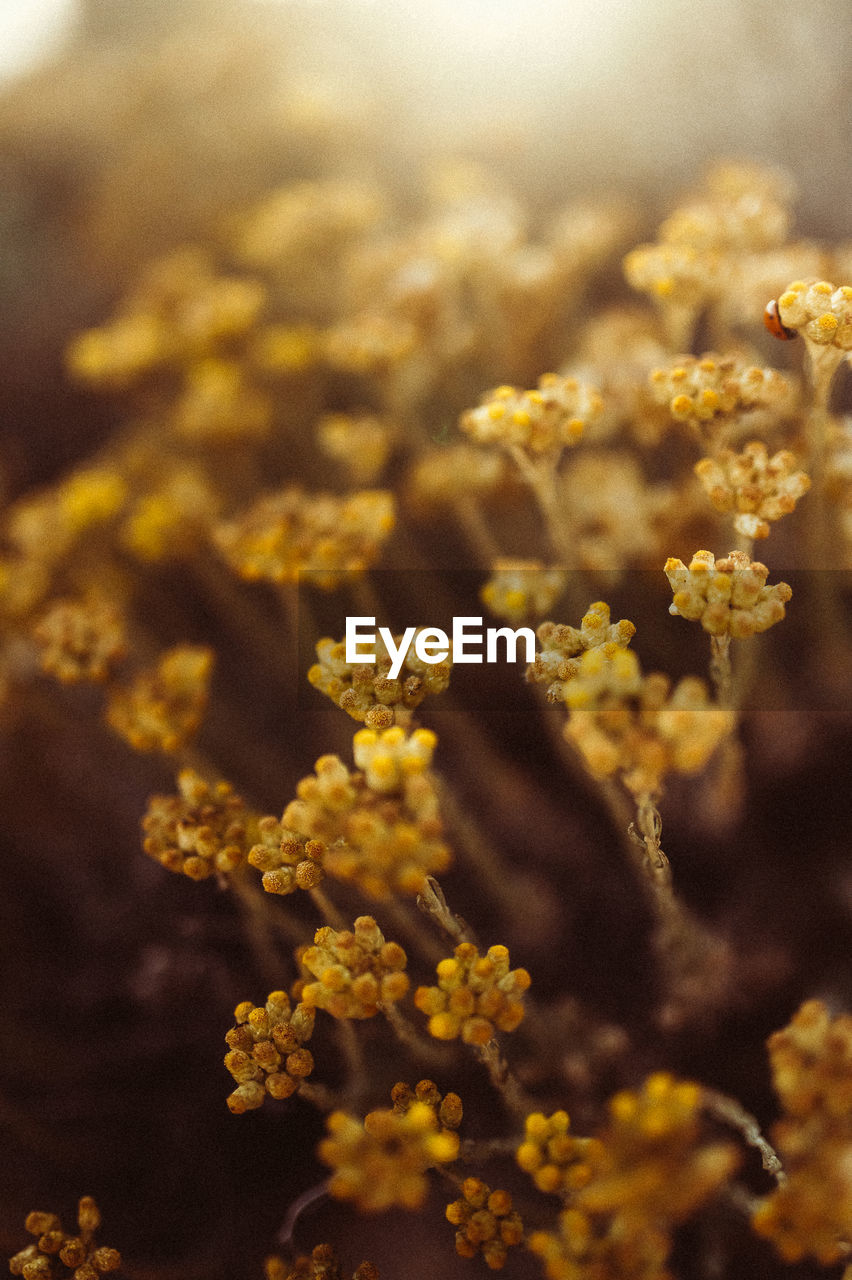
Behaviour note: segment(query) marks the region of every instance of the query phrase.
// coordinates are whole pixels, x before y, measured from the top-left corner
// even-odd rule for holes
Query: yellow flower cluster
[[[500,944],[490,947],[485,956],[480,956],[477,947],[470,943],[462,943],[454,950],[454,956],[442,959],[437,966],[438,985],[433,987],[419,986],[414,997],[417,1008],[429,1018],[428,1028],[431,1035],[440,1040],[461,1039],[470,1044],[485,1045],[494,1037],[496,1030],[507,1032],[515,1030],[524,1018],[523,996],[530,985],[530,974],[524,969],[509,970],[509,950]]]
[[[739,455],[725,448],[714,458],[703,458],[695,465],[695,471],[715,508],[722,512],[736,511],[733,523],[735,531],[749,538],[767,538],[770,532],[770,523],[793,511],[799,498],[809,490],[811,482],[807,473],[795,469],[797,462],[794,454],[786,450],[777,451],[771,458],[763,442],[751,441]]]
[[[337,1019],[363,1019],[375,1016],[381,1005],[392,1004],[403,998],[409,988],[409,980],[404,970],[408,961],[404,949],[396,942],[387,942],[373,917],[361,916],[355,920],[354,931],[340,931],[324,926],[316,932],[313,945],[300,953],[300,962],[317,981],[304,983],[300,998],[309,1007],[321,1008]]]
[[[227,1104],[232,1113],[239,1114],[261,1107],[267,1095],[277,1099],[287,1098],[297,1091],[301,1083],[313,1071],[314,1061],[311,1052],[303,1047],[312,1035],[315,1016],[313,1008],[299,1002],[293,1010],[286,992],[274,991],[269,996],[264,1007],[257,1007],[248,1001],[240,1003],[235,1010],[236,1025],[225,1036],[230,1051],[225,1055],[224,1064],[238,1086],[227,1098]]]
[[[259,839],[249,850],[247,859],[250,864],[262,872],[262,884],[266,892],[282,895],[290,894],[298,889],[307,890],[315,888],[324,877],[323,862],[327,847],[319,840],[302,840],[271,815],[260,819],[257,824]]]
[[[393,439],[393,432],[388,423],[374,415],[363,414],[359,415],[337,413],[324,416],[317,424],[316,433],[319,446],[324,454],[343,465],[354,484],[371,484],[383,469],[388,459]]]
[[[328,1136],[319,1144],[318,1157],[333,1170],[328,1189],[335,1198],[353,1201],[364,1212],[381,1212],[395,1205],[408,1209],[418,1209],[423,1203],[429,1190],[425,1172],[432,1166],[452,1162],[458,1156],[459,1140],[456,1134],[440,1126],[434,1107],[418,1100],[402,1113],[389,1109],[380,1109],[369,1113],[363,1121],[342,1111],[335,1111],[327,1118]]]
[[[779,410],[789,404],[793,389],[786,379],[774,369],[746,365],[736,356],[720,356],[708,353],[700,357],[682,356],[671,368],[654,368],[648,378],[652,394],[658,403],[667,404],[674,419],[691,427],[700,433],[711,427],[718,428],[734,423],[757,410],[774,409]]]
[[[245,861],[247,845],[250,841],[249,828],[253,821],[242,798],[236,794],[228,783],[221,781],[211,788],[195,771],[187,769],[180,772],[177,779],[178,796],[155,795],[150,798],[142,826],[145,835],[143,846],[145,852],[170,871],[183,874],[194,880],[202,880],[216,873],[231,872]]]
[[[207,706],[209,684],[214,660],[212,651],[206,647],[182,645],[165,651],[156,666],[139,674],[130,687],[112,690],[107,709],[107,722],[134,750],[173,753],[181,749],[197,732]]]
[[[788,1027],[771,1035],[768,1044],[774,1084],[786,1117],[774,1127],[772,1135],[787,1173],[786,1181],[760,1203],[753,1220],[758,1233],[772,1240],[781,1257],[790,1264],[810,1254],[827,1267],[852,1255],[852,1015],[831,1016],[822,1001],[811,1000],[802,1005]]]
[[[344,642],[325,637],[316,644],[317,662],[308,669],[308,681],[354,719],[364,723],[371,729],[387,729],[397,719],[404,719],[429,695],[442,692],[448,688],[452,663],[450,659],[434,664],[423,663],[415,654],[416,632],[404,660],[399,676],[392,680],[388,674],[393,662],[381,637],[377,633],[375,648],[376,664],[351,664],[346,661]],[[393,641],[398,645],[402,637],[396,636]]]
[[[565,589],[566,577],[564,571],[554,568],[548,569],[540,561],[503,558],[495,561],[492,567],[492,575],[480,591],[480,599],[494,614],[516,624],[522,623],[548,612]]]
[[[653,300],[667,306],[699,309],[718,291],[718,276],[721,264],[718,254],[699,250],[690,244],[680,243],[643,244],[630,251],[624,259],[624,270],[627,281],[637,291],[649,294]]]
[[[549,685],[547,696],[550,701],[564,700],[564,685],[577,677],[580,669],[580,657],[587,652],[602,648],[607,655],[614,654],[616,649],[626,649],[636,631],[634,623],[624,619],[613,625],[609,606],[603,601],[591,603],[578,628],[546,621],[538,628],[537,635],[542,647],[527,672],[527,679]]]
[[[53,603],[34,628],[33,636],[41,651],[40,657],[42,669],[64,683],[103,682],[110,676],[112,668],[126,656],[127,650],[124,620],[118,609],[107,601],[92,598],[84,600],[60,600]]]
[[[121,1256],[116,1249],[96,1245],[94,1237],[102,1220],[94,1200],[88,1196],[80,1199],[78,1207],[78,1234],[74,1235],[63,1231],[59,1217],[52,1213],[33,1211],[26,1217],[25,1230],[37,1240],[13,1256],[9,1261],[9,1269],[12,1275],[28,1280],[81,1280],[97,1280],[101,1276],[118,1270],[121,1265]]]
[[[622,1280],[626,1276],[640,1276],[645,1280],[670,1280],[667,1265],[673,1229],[704,1203],[727,1181],[737,1164],[737,1150],[730,1144],[705,1142],[701,1129],[701,1089],[661,1072],[648,1078],[639,1092],[621,1092],[610,1101],[610,1120],[587,1151],[588,1179],[570,1194],[569,1206],[560,1216],[558,1233],[539,1231],[529,1237],[529,1248],[543,1259],[548,1280]]]
[[[564,735],[576,745],[588,770],[597,778],[606,778],[618,772],[627,788],[637,796],[657,793],[665,776],[671,772],[694,773],[702,769],[717,747],[733,728],[734,718],[732,713],[712,705],[704,681],[686,676],[672,689],[670,680],[660,672],[642,676],[635,694],[603,693],[597,705],[577,706],[571,709]]]
[[[810,343],[820,346],[833,346],[842,352],[852,352],[852,286],[837,286],[825,280],[796,280],[778,297],[778,314],[785,327],[797,331]]]
[[[560,1110],[547,1117],[542,1113],[532,1113],[526,1117],[524,1138],[516,1151],[516,1159],[520,1168],[531,1177],[538,1189],[544,1192],[565,1194],[584,1186],[592,1175],[587,1155],[594,1150],[597,1139],[576,1137],[570,1133],[570,1120],[567,1112]]]
[[[220,504],[218,495],[200,470],[181,465],[149,492],[143,494],[133,503],[120,530],[121,544],[135,557],[145,564],[190,557],[206,540]]]
[[[430,768],[438,737],[429,729],[415,729],[409,736],[401,726],[394,726],[381,732],[369,728],[358,731],[353,738],[353,756],[356,766],[363,771],[368,787],[374,791],[384,793],[398,790],[406,778],[418,776]]]
[[[493,1190],[481,1179],[469,1177],[461,1184],[462,1197],[446,1206],[446,1219],[457,1228],[455,1239],[456,1252],[462,1257],[473,1258],[480,1251],[489,1268],[496,1271],[504,1267],[510,1248],[518,1245],[523,1241],[524,1231],[522,1219],[514,1209],[511,1195],[505,1190]]]
[[[547,373],[539,377],[537,390],[523,391],[511,386],[500,386],[486,394],[479,407],[466,411],[460,418],[460,427],[478,443],[520,447],[535,455],[558,453],[564,446],[577,444],[587,424],[602,414],[603,403],[597,391],[573,378]]]
[[[740,551],[732,551],[727,558],[718,560],[708,551],[697,551],[688,567],[679,559],[670,557],[666,562],[665,571],[674,595],[669,611],[672,615],[700,621],[703,629],[713,635],[727,635],[741,639],[766,630],[785,617],[785,605],[792,597],[792,589],[784,582],[766,586],[769,569]]]
[[[433,1108],[442,1130],[458,1130],[463,1118],[463,1106],[458,1094],[451,1092],[442,1095],[433,1081],[424,1078],[413,1089],[404,1082],[397,1082],[390,1092],[394,1111],[399,1114],[406,1114],[415,1103],[424,1103]]]
[[[264,1265],[265,1280],[343,1280],[342,1268],[335,1250],[329,1244],[321,1244],[314,1247],[310,1255],[299,1256],[292,1263],[286,1262],[280,1257],[274,1256],[266,1259]],[[351,1280],[379,1280],[379,1269],[371,1262],[364,1262],[353,1272]]]
[[[323,756],[317,761],[315,774],[300,781],[296,798],[283,813],[283,826],[328,846],[323,865],[329,875],[355,883],[367,896],[380,901],[395,892],[414,895],[422,891],[427,875],[439,874],[450,865],[451,854],[441,837],[443,830],[438,810],[438,800],[433,780],[426,772],[399,773],[394,792],[373,790],[362,772],[351,773],[337,756]]]
[[[264,580],[279,584],[298,582],[300,577],[330,591],[340,583],[347,573],[361,572],[372,564],[395,524],[395,506],[393,496],[385,490],[366,490],[342,497],[326,494],[307,494],[294,487],[262,498],[239,518],[218,524],[213,537],[221,553],[242,579],[250,581]]]

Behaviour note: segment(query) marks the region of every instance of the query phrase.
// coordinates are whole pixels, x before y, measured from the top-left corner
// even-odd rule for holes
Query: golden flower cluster
[[[493,563],[491,576],[479,592],[481,600],[494,614],[518,625],[547,613],[565,589],[566,577],[564,571],[554,568],[547,569],[540,561],[502,558]]]
[[[560,1215],[558,1232],[540,1231],[529,1236],[529,1248],[543,1259],[548,1280],[622,1280],[626,1276],[640,1276],[645,1280],[669,1280],[667,1261],[671,1250],[673,1229],[713,1196],[728,1179],[739,1161],[736,1150],[730,1143],[705,1141],[700,1116],[702,1093],[698,1086],[661,1073],[648,1077],[639,1092],[625,1091],[611,1099],[609,1121],[587,1150],[588,1178],[571,1193],[568,1208]]]
[[[438,986],[420,986],[415,993],[415,1005],[429,1018],[428,1028],[431,1035],[440,1040],[461,1039],[470,1044],[485,1045],[493,1038],[497,1030],[508,1032],[515,1030],[524,1018],[523,996],[530,984],[530,974],[524,969],[510,970],[509,952],[505,946],[495,944],[482,957],[473,943],[461,943],[455,949],[453,957],[442,958],[437,967]]]
[[[527,678],[532,681],[549,685],[547,696],[550,701],[563,701],[566,683],[576,678],[580,669],[580,658],[587,652],[602,648],[608,656],[618,649],[625,649],[636,632],[635,624],[625,619],[612,624],[609,604],[599,601],[591,604],[581,622],[580,628],[548,621],[541,624],[536,633],[542,647],[527,672]]]
[[[63,1231],[59,1217],[52,1213],[33,1211],[27,1217],[24,1229],[37,1240],[13,1256],[9,1261],[9,1269],[12,1275],[28,1280],[96,1280],[103,1275],[117,1271],[121,1266],[121,1256],[114,1248],[95,1245],[95,1234],[100,1226],[101,1218],[94,1200],[89,1196],[80,1198],[77,1217],[78,1233],[73,1234]]]
[[[407,964],[406,952],[398,943],[386,941],[373,916],[362,916],[355,919],[353,932],[324,927],[316,931],[313,945],[300,952],[300,963],[317,981],[303,983],[300,1000],[309,1007],[321,1008],[337,1019],[363,1019],[375,1016],[381,1006],[398,1002],[409,990],[409,980],[404,971]]]
[[[322,841],[301,839],[274,817],[266,815],[256,823],[259,839],[249,850],[247,858],[249,864],[262,872],[262,885],[266,892],[286,896],[298,889],[309,890],[318,886],[324,875],[323,864],[326,848]]]
[[[53,602],[37,624],[33,634],[41,653],[41,668],[64,683],[105,682],[115,666],[126,656],[127,648],[124,620],[119,610],[108,601],[91,598],[83,600],[58,600]]]
[[[760,1203],[753,1220],[756,1232],[772,1240],[784,1261],[793,1264],[808,1254],[827,1267],[852,1255],[852,1015],[831,1016],[822,1001],[810,1000],[801,1006],[788,1027],[771,1035],[768,1044],[774,1086],[784,1108],[784,1119],[773,1128],[772,1137],[782,1159],[787,1178],[782,1185]]]
[[[336,1252],[331,1245],[321,1244],[314,1247],[310,1255],[299,1256],[291,1263],[279,1257],[275,1256],[266,1259],[264,1265],[265,1280],[343,1280],[342,1267]],[[364,1262],[357,1267],[352,1275],[351,1280],[379,1280],[379,1269],[371,1262]]]
[[[214,874],[231,872],[245,861],[253,818],[242,799],[227,782],[221,781],[211,787],[194,771],[187,769],[180,772],[177,778],[178,795],[156,795],[151,797],[141,825],[145,834],[143,846],[145,852],[167,869],[201,881]]]
[[[379,1212],[396,1205],[408,1209],[418,1209],[423,1203],[429,1190],[425,1172],[431,1167],[452,1162],[458,1156],[459,1138],[453,1131],[441,1126],[433,1106],[425,1102],[416,1101],[402,1113],[391,1109],[378,1109],[367,1114],[363,1121],[342,1111],[335,1111],[327,1119],[328,1136],[319,1144],[318,1155],[333,1170],[329,1183],[329,1192],[336,1198],[354,1201],[358,1208],[366,1212]]]
[[[506,1190],[493,1190],[479,1178],[469,1177],[461,1184],[462,1197],[448,1204],[446,1210],[447,1221],[458,1228],[455,1237],[456,1252],[462,1257],[473,1258],[479,1251],[491,1270],[502,1269],[507,1259],[509,1248],[521,1244],[524,1234],[523,1220],[513,1208],[512,1197]]]
[[[188,743],[198,730],[207,706],[209,684],[214,660],[212,650],[202,646],[179,645],[162,654],[156,666],[139,673],[129,687],[115,688],[111,692],[107,708],[107,722],[135,751],[175,753]]]
[[[286,828],[327,845],[323,866],[329,875],[355,883],[369,897],[382,900],[395,892],[414,895],[421,891],[428,875],[440,873],[450,865],[451,854],[443,839],[435,784],[428,773],[420,771],[422,756],[413,752],[419,771],[407,773],[391,760],[393,769],[398,771],[393,791],[373,789],[362,772],[351,773],[337,756],[323,756],[316,763],[316,773],[302,780],[297,786],[297,798],[286,808],[281,822]],[[387,783],[386,775],[379,780]]]
[[[486,394],[479,407],[466,411],[460,419],[460,428],[479,444],[495,443],[507,447],[519,447],[533,455],[556,454],[565,446],[577,444],[589,422],[601,415],[603,404],[597,391],[574,378],[548,373],[539,377],[537,390],[522,391],[514,387],[503,385]]]
[[[697,551],[688,567],[679,559],[671,557],[666,562],[665,571],[674,595],[670,611],[672,615],[700,621],[703,629],[713,635],[728,635],[739,640],[764,631],[785,617],[785,606],[792,596],[792,589],[784,582],[767,586],[768,567],[751,559],[745,552],[732,551],[727,558],[718,560],[708,551]]]
[[[708,353],[700,357],[682,356],[671,368],[654,368],[649,377],[650,391],[659,404],[667,404],[675,421],[687,424],[700,434],[738,423],[749,414],[753,424],[755,411],[769,409],[780,410],[789,403],[793,388],[777,370],[745,364],[738,356],[720,356]]]
[[[405,656],[399,676],[393,679],[388,676],[393,662],[381,637],[377,633],[374,651],[377,662],[352,664],[346,661],[344,641],[323,638],[316,644],[317,662],[308,669],[308,681],[354,719],[364,723],[371,729],[386,729],[398,719],[404,720],[428,695],[442,692],[448,688],[452,663],[450,659],[434,664],[423,663],[417,656],[415,650],[416,632]],[[399,645],[402,637],[394,636],[394,643]]]
[[[845,285],[837,287],[826,280],[797,280],[790,283],[778,299],[778,314],[785,327],[797,331],[810,343],[820,346],[833,346],[842,352],[852,351],[852,286]]]
[[[548,1117],[537,1111],[526,1116],[524,1137],[516,1151],[516,1159],[520,1168],[531,1177],[538,1189],[544,1192],[566,1194],[586,1184],[592,1174],[587,1157],[599,1139],[577,1137],[570,1133],[570,1119],[567,1112],[559,1110]]]
[[[395,524],[395,504],[392,494],[383,490],[364,490],[342,497],[329,494],[307,494],[295,487],[261,498],[239,518],[218,524],[213,535],[220,552],[241,578],[249,581],[264,580],[280,585],[304,579],[328,591],[337,586],[348,573],[361,572],[372,564]]]
[[[223,1063],[239,1086],[227,1097],[227,1104],[232,1113],[239,1114],[259,1108],[267,1096],[279,1099],[288,1098],[298,1090],[301,1083],[314,1069],[313,1055],[304,1046],[313,1033],[315,1009],[300,1002],[293,1010],[289,997],[281,990],[269,994],[265,1007],[257,1007],[248,1001],[240,1003],[235,1010],[236,1025],[225,1036],[229,1049]]]
[[[414,1088],[403,1082],[397,1082],[391,1090],[391,1097],[394,1111],[400,1114],[406,1114],[415,1103],[428,1105],[432,1108],[440,1124],[442,1130],[456,1131],[463,1120],[463,1107],[459,1095],[452,1091],[442,1095],[434,1082],[428,1079],[422,1079]]]
[[[810,478],[804,471],[796,470],[797,462],[795,455],[787,450],[780,450],[771,456],[763,442],[751,441],[739,454],[725,448],[714,458],[703,458],[695,465],[695,471],[716,510],[723,512],[735,512],[733,528],[747,538],[767,538],[770,532],[770,523],[793,511],[799,498],[810,489]]]

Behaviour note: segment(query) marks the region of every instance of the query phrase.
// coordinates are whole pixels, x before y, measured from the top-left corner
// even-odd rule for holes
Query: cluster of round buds
[[[532,1113],[526,1117],[524,1138],[516,1151],[516,1159],[520,1168],[532,1178],[537,1188],[543,1192],[563,1194],[573,1191],[585,1185],[591,1175],[588,1154],[594,1150],[597,1139],[576,1137],[570,1133],[570,1120],[567,1112],[560,1110],[547,1117],[542,1113]]]
[[[266,1259],[264,1265],[265,1280],[344,1280],[342,1267],[337,1254],[331,1245],[321,1244],[314,1247],[310,1255],[299,1256],[292,1262],[286,1262],[280,1257],[274,1256]],[[371,1262],[363,1262],[352,1274],[351,1280],[379,1280],[379,1269]]]
[[[520,447],[535,455],[559,452],[564,446],[577,444],[589,422],[600,416],[603,410],[603,403],[597,391],[573,378],[549,373],[540,376],[537,390],[523,391],[511,386],[501,386],[488,393],[477,408],[466,411],[460,419],[460,428],[478,443]]]
[[[33,633],[41,652],[41,667],[48,673],[55,676],[63,683],[102,682],[108,679],[113,667],[125,657],[127,651],[124,621],[119,611],[107,601],[91,600],[57,600],[41,618]]]
[[[342,1111],[333,1112],[327,1119],[328,1135],[319,1145],[318,1155],[333,1171],[329,1181],[329,1193],[337,1199],[351,1200],[364,1212],[381,1212],[395,1205],[412,1210],[422,1206],[428,1191],[426,1172],[429,1168],[456,1160],[459,1148],[458,1135],[441,1126],[432,1105],[417,1101],[402,1113],[389,1109],[380,1109],[369,1113],[363,1121]]]
[[[315,1009],[300,1002],[294,1010],[286,993],[281,990],[270,994],[265,1006],[257,1007],[248,1001],[240,1003],[235,1010],[236,1025],[225,1036],[230,1051],[225,1055],[224,1064],[239,1086],[227,1097],[227,1104],[232,1113],[239,1114],[260,1108],[267,1095],[277,1099],[287,1098],[297,1091],[301,1083],[313,1070],[314,1062],[312,1054],[303,1046],[310,1038],[314,1027]]]
[[[549,622],[542,623],[537,632],[542,649],[526,672],[529,680],[549,685],[548,698],[552,701],[563,701],[565,684],[576,677],[580,669],[580,658],[586,652],[602,649],[607,653],[626,649],[636,631],[634,624],[626,619],[611,624],[610,607],[601,600],[590,605],[582,620],[580,628]]]
[[[722,512],[735,512],[733,524],[736,531],[749,538],[766,538],[770,532],[770,523],[793,511],[798,500],[810,487],[810,479],[806,473],[796,469],[796,458],[790,451],[780,450],[770,457],[766,446],[758,441],[752,441],[738,454],[726,448],[714,458],[704,458],[696,464],[695,471],[715,508]]]
[[[252,820],[244,802],[225,781],[221,781],[211,787],[196,773],[188,769],[181,771],[177,779],[178,795],[151,797],[142,825],[145,835],[143,846],[145,852],[170,871],[183,874],[194,880],[202,880],[216,873],[231,872],[245,861],[249,837],[247,829]]]
[[[521,1244],[524,1234],[523,1220],[514,1209],[511,1195],[505,1190],[492,1190],[481,1179],[469,1177],[461,1185],[462,1197],[446,1206],[446,1218],[456,1229],[455,1244],[457,1255],[470,1259],[480,1252],[489,1268],[496,1271],[504,1267],[510,1248]]]
[[[173,753],[181,749],[197,732],[207,706],[209,685],[213,664],[213,652],[207,647],[181,645],[166,651],[155,667],[139,674],[129,688],[117,688],[111,694],[107,709],[107,722],[134,750]]]
[[[398,725],[386,730],[362,729],[355,734],[353,740],[353,756],[357,767],[363,771],[368,787],[377,792],[384,793],[399,790],[405,779],[423,774],[429,768],[437,742],[437,736],[429,729],[416,729],[409,735]]]
[[[703,768],[719,744],[731,731],[734,721],[733,713],[712,705],[706,685],[698,678],[686,677],[672,690],[670,680],[658,672],[642,677],[637,693],[628,697],[616,694],[603,697],[597,706],[572,708],[564,736],[576,745],[588,770],[596,777],[605,778],[619,772],[627,788],[638,796],[657,792],[665,776],[672,772],[691,774]]]
[[[454,1131],[458,1129],[463,1117],[462,1102],[458,1094],[451,1092],[442,1095],[433,1081],[424,1078],[413,1089],[404,1082],[397,1082],[391,1091],[394,1112],[405,1115],[415,1103],[424,1103],[433,1109],[440,1124],[442,1130]]]
[[[373,415],[354,415],[338,413],[324,416],[317,425],[317,441],[323,453],[344,466],[354,483],[369,484],[381,473],[388,459],[394,434],[388,423]]]
[[[697,551],[688,567],[678,558],[668,558],[664,570],[675,595],[669,611],[672,615],[700,621],[704,630],[713,635],[729,635],[734,638],[744,638],[764,631],[785,617],[785,605],[792,597],[792,589],[784,582],[766,586],[768,570],[764,564],[753,562],[745,552],[732,551],[727,558],[718,560],[709,551]]]
[[[836,286],[824,280],[803,281],[798,280],[790,284],[777,300],[778,315],[785,328],[799,333],[810,343],[820,346],[835,346],[840,352],[847,353],[852,349],[852,286]]]
[[[697,312],[718,290],[719,255],[715,252],[701,251],[688,243],[639,245],[627,254],[623,263],[625,276],[629,284],[639,292],[646,293],[661,306]]]
[[[114,1249],[96,1245],[94,1237],[101,1220],[95,1201],[89,1196],[80,1198],[77,1217],[78,1235],[70,1234],[63,1231],[59,1217],[51,1213],[34,1211],[27,1216],[24,1229],[37,1240],[9,1259],[9,1269],[12,1275],[28,1280],[87,1280],[99,1280],[100,1276],[117,1271],[121,1265],[121,1255]]]
[[[354,883],[371,898],[381,901],[394,892],[420,894],[429,875],[442,873],[451,863],[450,850],[441,838],[443,831],[434,782],[427,772],[399,772],[396,794],[371,788],[363,773],[351,773],[337,756],[323,756],[316,763],[316,773],[298,783],[297,797],[284,812],[282,824],[328,846],[323,865],[328,874]],[[431,750],[428,744],[416,750]],[[387,774],[379,778],[387,784]]]
[[[848,1257],[852,1246],[852,1176],[852,1015],[831,1017],[823,1002],[811,999],[798,1010],[789,1026],[769,1037],[768,1045],[775,1089],[782,1102],[785,1118],[773,1128],[772,1138],[783,1160],[787,1180],[759,1204],[753,1222],[758,1233],[772,1240],[785,1262],[794,1263],[811,1253],[821,1265],[831,1265]]]
[[[462,1039],[467,1043],[483,1046],[493,1038],[497,1030],[510,1032],[516,1029],[524,1017],[523,996],[530,984],[530,974],[524,969],[510,970],[509,949],[501,945],[491,946],[483,957],[472,943],[463,943],[455,948],[454,956],[441,960],[437,967],[438,985],[433,987],[420,986],[415,993],[415,1004],[429,1019],[428,1028],[431,1035],[440,1040]]]
[[[264,891],[286,896],[298,889],[307,890],[316,888],[323,878],[324,873],[322,863],[327,849],[321,840],[302,840],[271,815],[259,819],[257,826],[260,839],[250,848],[247,859],[250,864],[262,872],[262,882]]]
[[[380,1006],[395,1003],[407,993],[410,983],[404,971],[407,961],[406,953],[398,943],[386,941],[374,918],[363,915],[355,920],[354,931],[340,931],[324,926],[316,932],[313,945],[300,953],[301,964],[317,980],[303,984],[301,998],[305,1005],[323,1009],[338,1019],[363,1019],[375,1016]]]
[[[351,664],[346,661],[345,643],[323,638],[316,645],[317,661],[308,671],[309,682],[353,718],[373,729],[387,729],[397,718],[404,719],[430,694],[442,692],[448,687],[452,663],[450,659],[432,664],[423,663],[415,653],[416,632],[404,658],[400,674],[392,680],[389,674],[393,662],[381,635],[377,635],[374,649],[376,662]],[[401,644],[401,636],[393,638],[396,645]]]
[[[588,1176],[581,1187],[570,1194],[569,1206],[560,1216],[558,1233],[536,1232],[529,1239],[530,1249],[544,1259],[547,1276],[555,1280],[577,1280],[588,1275],[610,1280],[626,1275],[667,1277],[666,1263],[671,1249],[671,1231],[710,1199],[729,1178],[737,1163],[737,1151],[730,1143],[708,1143],[702,1135],[700,1111],[703,1097],[698,1086],[661,1073],[648,1078],[639,1092],[625,1091],[611,1100],[609,1121],[587,1152]]]
[[[563,570],[553,568],[547,569],[541,562],[534,560],[497,559],[492,566],[492,575],[480,591],[480,599],[495,615],[517,624],[542,615],[549,611],[565,589],[566,575]]]
[[[365,490],[343,497],[326,494],[307,494],[294,487],[260,499],[238,519],[219,524],[214,531],[215,544],[240,577],[248,581],[265,580],[276,584],[295,583],[302,577],[327,590],[335,588],[347,573],[361,572],[372,564],[395,523],[394,497],[385,490]]]
[[[721,357],[709,353],[699,357],[683,356],[670,368],[655,368],[649,376],[649,385],[654,399],[660,404],[667,404],[674,420],[686,424],[701,434],[711,427],[726,426],[757,410],[780,409],[788,406],[793,390],[786,379],[774,369],[747,366],[736,356]]]

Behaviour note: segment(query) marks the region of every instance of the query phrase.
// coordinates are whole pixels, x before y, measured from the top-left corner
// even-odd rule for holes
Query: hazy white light
[[[26,71],[58,45],[72,24],[77,12],[77,0],[0,0],[0,79],[6,79]]]

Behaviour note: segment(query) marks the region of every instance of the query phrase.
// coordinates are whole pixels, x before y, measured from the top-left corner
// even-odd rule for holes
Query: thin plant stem
[[[763,1167],[781,1186],[786,1180],[786,1175],[780,1159],[774,1149],[762,1134],[757,1119],[744,1109],[736,1100],[714,1090],[703,1089],[703,1108],[716,1119],[736,1129],[748,1144],[760,1152]]]

